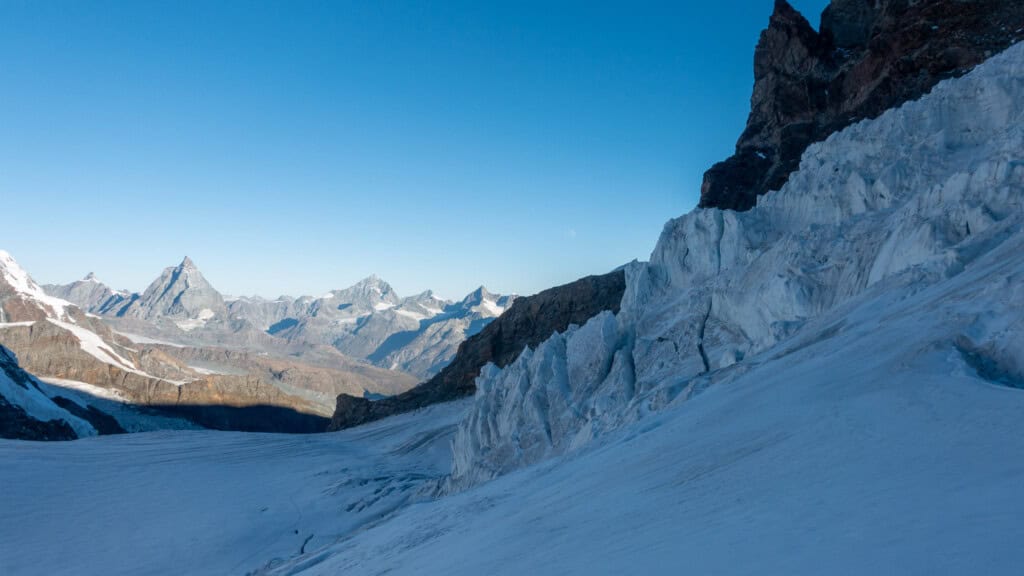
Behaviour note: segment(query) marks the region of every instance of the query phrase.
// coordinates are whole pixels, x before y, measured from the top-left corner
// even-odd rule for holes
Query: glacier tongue
[[[758,207],[744,213],[700,209],[668,222],[648,263],[627,266],[627,289],[619,316],[603,313],[584,325],[556,335],[502,370],[489,365],[479,377],[474,407],[460,426],[453,445],[454,465],[447,489],[463,488],[582,445],[602,433],[698,392],[733,366],[742,372],[744,361],[800,334],[807,321],[832,313],[841,326],[840,306],[855,299],[881,298],[888,290],[905,297],[963,273],[981,256],[1021,235],[1021,198],[1024,191],[1024,44],[1017,44],[959,79],[943,82],[922,99],[850,127],[809,148],[785,187],[760,199]],[[981,316],[965,333],[928,333],[908,347],[950,343],[980,373],[1012,385],[1024,381],[1021,351],[1024,312],[1011,306],[995,320]]]

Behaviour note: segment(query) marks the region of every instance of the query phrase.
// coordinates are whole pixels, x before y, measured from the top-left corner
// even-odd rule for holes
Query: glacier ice
[[[505,368],[486,367],[478,379],[473,408],[461,424],[453,444],[453,472],[446,489],[457,490],[583,445],[601,434],[699,392],[732,365],[742,371],[743,360],[796,335],[806,323],[888,281],[906,295],[961,273],[972,261],[1019,232],[1024,175],[1024,44],[1017,44],[959,79],[942,82],[926,97],[850,127],[809,148],[785,187],[764,197],[749,213],[699,209],[667,223],[648,263],[627,265],[627,288],[619,315],[602,314],[546,341]],[[1024,382],[1020,314],[997,321],[980,319],[974,330],[955,336],[964,355],[997,378],[1010,382]]]

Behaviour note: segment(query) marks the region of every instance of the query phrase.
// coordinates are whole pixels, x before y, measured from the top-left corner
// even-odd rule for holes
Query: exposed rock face
[[[475,392],[475,380],[484,366],[489,362],[501,367],[508,365],[527,347],[535,347],[556,332],[564,331],[572,324],[581,325],[602,311],[618,312],[625,288],[625,274],[621,269],[604,275],[587,277],[569,284],[543,291],[535,295],[516,299],[507,311],[477,334],[461,344],[453,361],[432,379],[400,395],[375,401],[343,394],[338,397],[336,409],[329,430],[344,429],[388,416],[471,395]]]
[[[737,143],[735,155],[705,172],[699,207],[746,210],[754,206],[758,196],[780,188],[799,166],[800,156],[808,146],[857,121],[879,116],[882,112],[927,93],[940,80],[961,75],[1024,36],[1024,2],[1017,0],[835,0],[822,12],[820,34],[784,0],[777,0],[768,28],[762,33],[755,53],[754,66],[755,83],[747,126]]]
[[[49,400],[38,388],[34,379],[18,365],[16,356],[5,347],[0,346],[0,438],[28,440],[70,440],[78,438],[77,434],[64,418],[70,416]]]
[[[115,291],[96,278],[95,274],[89,273],[85,278],[66,285],[42,285],[43,290],[50,295],[68,301],[77,305],[86,312],[97,314],[105,314],[115,310],[128,300],[129,293]]]
[[[455,356],[461,343],[479,332],[512,305],[517,296],[493,294],[482,285],[458,302],[446,302],[435,297],[429,292],[403,300],[403,304],[394,310],[394,314],[414,319],[419,323],[415,330],[393,334],[379,346],[369,359],[380,366],[409,373],[421,379],[429,379],[441,371]]]
[[[330,408],[328,398],[315,399],[286,392],[277,384],[299,392],[299,385],[308,374],[298,372],[294,363],[266,361],[253,364],[250,369],[226,374],[197,370],[157,347],[142,348],[111,330],[101,319],[87,315],[70,303],[47,294],[9,254],[0,251],[0,343],[16,354],[22,368],[35,375],[84,382],[115,393],[127,403],[181,416],[204,426],[227,429],[280,432],[319,432],[327,425]],[[169,270],[161,285],[183,297],[169,300],[151,285],[152,298],[143,298],[173,315],[180,305],[183,319],[195,311],[195,305],[205,306],[202,295],[208,286],[188,259],[179,267]],[[50,409],[51,400],[37,390],[36,404],[71,419],[71,424],[114,433],[119,425],[84,407],[78,410],[63,403]],[[23,406],[7,397],[12,413]],[[313,373],[324,381],[336,374]],[[195,297],[184,297],[195,287],[198,291]]]
[[[316,365],[317,358],[311,356],[298,360],[224,348],[208,348],[151,346],[142,348],[144,352],[160,352],[185,363],[210,379],[221,380],[232,377],[245,376],[252,377],[313,403],[317,413],[330,414],[338,394],[345,393],[360,395],[367,391],[380,394],[395,394],[406,391],[417,383],[412,377],[400,372],[390,371],[349,359],[329,347],[318,347],[325,357],[322,365]]]
[[[140,297],[134,298],[116,312],[118,316],[151,320],[157,318],[173,318],[180,328],[187,331],[202,326],[215,317],[222,319],[227,316],[227,309],[222,296],[209,283],[194,264],[190,258],[186,257],[177,267],[166,268],[158,279],[153,282]]]
[[[32,440],[75,440],[77,436],[72,428],[63,420],[54,420],[42,421],[32,418],[23,409],[8,402],[0,395],[0,438],[9,439]]]

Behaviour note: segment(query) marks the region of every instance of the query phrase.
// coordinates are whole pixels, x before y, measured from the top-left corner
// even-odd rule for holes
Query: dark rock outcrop
[[[562,332],[572,324],[581,325],[604,309],[618,313],[625,288],[625,273],[621,269],[604,275],[587,277],[565,285],[549,289],[532,296],[517,298],[507,311],[477,334],[461,344],[453,361],[432,379],[402,394],[375,401],[343,394],[338,396],[336,409],[328,430],[340,430],[396,414],[407,412],[433,404],[458,399],[475,393],[475,380],[483,366],[491,362],[502,368],[515,360],[526,347],[535,347],[556,332]]]
[[[760,195],[779,189],[799,166],[799,160],[806,147],[861,119],[874,118],[891,108],[924,95],[940,80],[965,74],[976,65],[1024,37],[1024,1],[1009,0],[833,0],[821,16],[820,34],[784,0],[777,0],[768,27],[761,35],[754,57],[755,82],[747,126],[737,143],[735,155],[705,172],[699,207],[744,210],[752,208]]]
[[[40,421],[31,417],[21,407],[10,404],[4,397],[0,396],[0,438],[9,439],[48,441],[53,440],[75,440],[77,436],[73,429],[63,420]]]
[[[24,408],[12,402],[0,394],[0,438],[26,440],[72,440],[77,438],[77,434],[67,422],[60,419],[40,420],[28,414]],[[0,378],[9,381],[8,385],[26,390],[34,389],[42,396],[32,377],[19,366],[15,355],[5,347],[0,346]]]

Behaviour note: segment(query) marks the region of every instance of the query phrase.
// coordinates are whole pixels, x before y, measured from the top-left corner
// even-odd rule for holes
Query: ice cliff
[[[696,210],[667,224],[648,262],[627,266],[627,286],[619,314],[607,312],[553,336],[503,369],[488,364],[478,378],[474,405],[455,436],[453,472],[446,488],[456,490],[574,449],[649,412],[686,400],[731,372],[744,371],[744,360],[794,337],[808,321],[837,310],[854,299],[886,294],[904,298],[963,273],[977,257],[1021,235],[1024,182],[1024,44],[1015,45],[961,78],[940,83],[927,95],[874,119],[857,123],[808,148],[786,185],[762,198],[751,211]],[[1020,311],[961,333],[922,335],[922,343],[946,339],[992,377],[1015,381],[1024,365]]]

